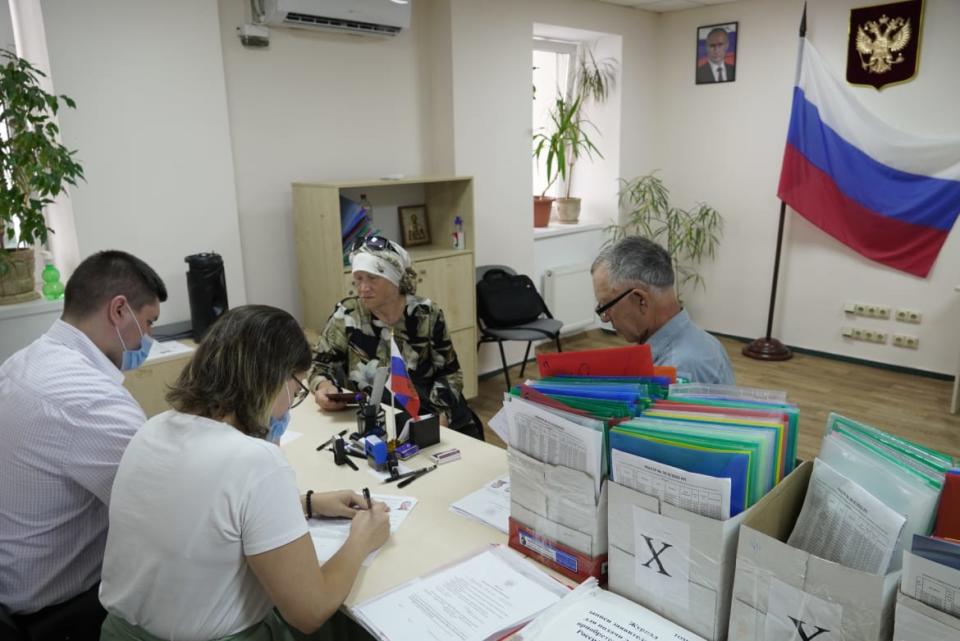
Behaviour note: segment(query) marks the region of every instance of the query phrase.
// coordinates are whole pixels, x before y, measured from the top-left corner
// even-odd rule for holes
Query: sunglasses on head
[[[355,251],[365,246],[369,249],[380,251],[387,250],[396,252],[389,240],[383,236],[375,235],[371,235],[364,238],[357,238],[354,243],[353,250]]]

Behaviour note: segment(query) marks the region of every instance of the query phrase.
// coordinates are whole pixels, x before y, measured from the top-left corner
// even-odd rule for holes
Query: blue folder
[[[747,498],[747,484],[749,461],[749,454],[724,451],[706,451],[658,441],[619,432],[614,427],[609,434],[610,447],[638,456],[669,465],[688,471],[715,477],[731,479],[731,517],[737,515],[745,509]]]

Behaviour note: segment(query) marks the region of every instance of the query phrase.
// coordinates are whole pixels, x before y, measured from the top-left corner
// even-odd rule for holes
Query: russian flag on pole
[[[391,342],[390,387],[393,397],[415,421],[419,419],[420,400],[410,379],[398,345],[391,335]]]
[[[799,80],[794,90],[792,109],[778,192],[778,197],[822,230],[872,260],[923,278],[927,276],[960,211],[960,139],[931,139],[916,137],[892,128],[864,108],[826,66],[818,51],[804,38],[802,45]]]

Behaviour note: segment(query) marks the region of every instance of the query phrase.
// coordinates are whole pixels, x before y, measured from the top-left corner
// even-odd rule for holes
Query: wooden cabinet
[[[398,206],[425,205],[431,242],[407,248],[414,262],[413,267],[417,273],[417,294],[433,300],[442,308],[464,375],[464,392],[467,398],[475,397],[477,386],[476,361],[476,326],[473,240],[474,236],[473,187],[471,178],[455,177],[451,178],[423,178],[394,181],[377,180],[336,183],[293,183],[294,222],[299,276],[299,289],[305,329],[320,332],[338,300],[355,293],[349,268],[344,267],[341,242],[340,199],[344,197],[357,202],[363,194],[373,207],[372,227],[388,238],[399,239]],[[456,217],[460,217],[466,238],[466,249],[453,250],[451,235]]]

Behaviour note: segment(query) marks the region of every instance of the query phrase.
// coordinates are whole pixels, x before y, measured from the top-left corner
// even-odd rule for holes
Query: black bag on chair
[[[486,325],[493,328],[505,328],[532,322],[538,318],[545,310],[545,305],[531,279],[525,275],[512,275],[500,269],[490,269],[476,285],[479,316]]]

